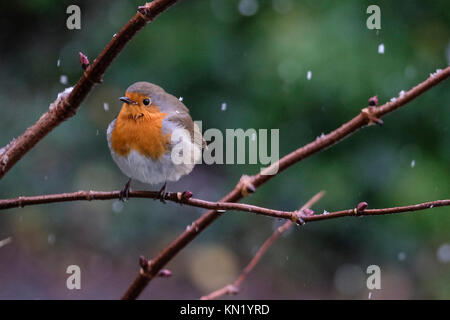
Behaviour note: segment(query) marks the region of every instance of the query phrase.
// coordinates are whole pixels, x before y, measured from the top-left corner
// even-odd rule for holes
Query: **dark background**
[[[172,94],[183,97],[195,120],[203,120],[203,128],[257,128],[280,128],[280,157],[346,122],[367,105],[368,98],[377,94],[382,104],[427,78],[431,73],[450,64],[450,1],[404,1],[184,0],[157,18],[131,41],[105,75],[103,84],[95,88],[74,117],[60,125],[35,147],[0,182],[0,198],[84,190],[112,190],[122,188],[126,179],[111,159],[106,141],[106,129],[121,107],[118,99],[132,82],[143,80],[159,84]],[[123,205],[117,201],[71,202],[0,211],[0,240],[10,237],[11,242],[0,248],[0,298],[41,299],[118,299],[137,275],[139,254],[152,258],[204,211],[200,209],[135,198]],[[450,299],[450,208],[437,208],[418,213],[376,217],[338,219],[296,227],[276,242],[244,284],[243,290],[236,298],[296,299],[301,298],[368,299],[365,269],[375,263],[382,271],[382,290],[372,291],[372,299]],[[244,201],[254,205],[294,211],[316,192],[326,189],[327,195],[313,208],[319,213],[355,207],[359,201],[367,201],[371,208],[397,206],[450,197],[450,93],[448,80],[384,119],[385,125],[365,128],[336,146],[313,156],[282,173]],[[82,50],[92,61],[112,37],[136,11],[140,1],[39,1],[2,2],[0,9],[0,146],[5,145],[38,119],[61,90],[74,84],[82,74],[77,53]],[[283,222],[239,212],[228,212],[181,252],[167,267],[175,274],[169,279],[156,279],[143,293],[142,298],[197,298],[234,280],[265,239]],[[198,165],[189,176],[169,185],[169,190],[190,190],[197,197],[215,201],[231,189],[242,174],[256,174],[261,165]],[[82,290],[66,289],[66,268],[73,263],[82,269]],[[77,3],[81,8],[81,30],[66,30],[66,6]],[[381,7],[382,30],[368,30],[366,8],[373,3]],[[66,86],[60,83],[61,74],[69,77]],[[386,53],[378,54],[378,45],[384,43]],[[312,70],[312,80],[306,80],[307,71]],[[225,101],[228,110],[220,110]]]

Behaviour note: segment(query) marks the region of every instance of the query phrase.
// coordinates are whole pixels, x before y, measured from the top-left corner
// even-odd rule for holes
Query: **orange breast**
[[[147,112],[137,113],[135,112],[131,113],[123,107],[116,121],[114,129],[111,135],[111,142],[113,150],[119,155],[126,156],[133,150],[154,160],[158,159],[168,151],[170,140],[170,134],[163,134],[162,129],[162,121],[167,115],[166,113],[156,112]]]

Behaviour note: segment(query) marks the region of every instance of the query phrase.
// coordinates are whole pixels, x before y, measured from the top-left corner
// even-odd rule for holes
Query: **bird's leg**
[[[167,183],[166,181],[160,190],[159,189],[158,196],[155,198],[158,199],[163,203],[167,203],[166,202],[164,199],[164,198],[167,194],[166,189]]]
[[[127,201],[129,197],[130,187],[131,181],[131,177],[127,182],[124,187],[120,192],[119,196],[119,200],[123,202]]]

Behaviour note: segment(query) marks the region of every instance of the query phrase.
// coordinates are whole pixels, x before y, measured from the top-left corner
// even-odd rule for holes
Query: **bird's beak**
[[[136,102],[125,96],[123,97],[121,97],[118,99],[125,103],[130,104],[137,104],[137,102]]]

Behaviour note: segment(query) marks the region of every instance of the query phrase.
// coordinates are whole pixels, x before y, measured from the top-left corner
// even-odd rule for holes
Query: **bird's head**
[[[158,86],[147,82],[137,82],[132,85],[126,90],[125,96],[119,98],[123,103],[122,108],[124,113],[131,115],[129,116],[143,115],[147,115],[153,113],[161,112],[161,107],[158,103],[161,95],[165,94],[164,90]]]

